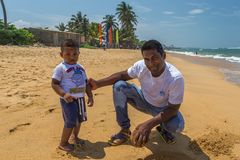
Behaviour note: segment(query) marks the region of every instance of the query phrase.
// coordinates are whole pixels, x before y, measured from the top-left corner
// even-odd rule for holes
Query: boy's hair
[[[65,39],[61,44],[61,52],[63,52],[65,47],[69,47],[78,49],[79,51],[79,46],[77,42],[75,40],[71,39]]]
[[[148,40],[150,41],[146,41],[141,48],[141,52],[143,53],[143,51],[148,50],[156,49],[157,51],[158,52],[159,52],[161,56],[164,55],[164,51],[162,46],[161,43],[156,40]]]

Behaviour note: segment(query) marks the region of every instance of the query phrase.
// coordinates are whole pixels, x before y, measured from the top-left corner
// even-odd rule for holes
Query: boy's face
[[[78,48],[66,47],[64,47],[62,52],[60,54],[62,58],[63,58],[66,63],[71,64],[76,64],[78,60],[78,58],[80,53]]]

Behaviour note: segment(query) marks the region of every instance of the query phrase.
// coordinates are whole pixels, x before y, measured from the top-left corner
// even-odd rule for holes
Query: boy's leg
[[[74,144],[77,144],[84,145],[84,141],[79,138],[78,136],[80,131],[81,123],[79,123],[75,126],[77,127],[74,127],[72,134],[71,140],[72,140]]]
[[[77,105],[77,113],[76,126],[74,127],[71,139],[73,140],[74,144],[79,144],[83,145],[84,143],[85,142],[78,137],[80,131],[81,123],[85,121],[87,121],[87,117],[86,110],[85,100],[84,97],[81,97],[76,99]]]
[[[73,128],[65,128],[64,126],[62,133],[60,145],[59,144],[59,149],[69,152],[73,150],[74,148],[73,146],[68,143],[68,141],[71,135]]]
[[[77,117],[77,111],[78,109],[77,102],[75,101],[68,103],[67,103],[62,99],[60,99],[60,101],[62,108],[63,117],[64,121],[64,126],[61,141],[59,147],[61,149],[65,151],[72,151],[74,149],[72,144],[71,146],[68,141],[73,131],[73,128],[76,127]]]
[[[76,126],[76,128],[75,126],[72,133],[72,137],[74,140],[78,139],[78,135],[80,130],[81,124],[82,123],[78,123]]]

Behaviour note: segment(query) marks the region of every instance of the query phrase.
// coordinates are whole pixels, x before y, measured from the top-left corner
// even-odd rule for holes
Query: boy
[[[61,50],[60,55],[63,59],[63,62],[56,66],[52,78],[52,87],[56,93],[60,96],[60,103],[61,103],[64,122],[64,127],[62,133],[61,141],[58,148],[67,152],[73,151],[75,145],[69,144],[68,141],[72,133],[72,138],[75,144],[79,142],[78,134],[80,129],[81,122],[85,121],[87,120],[86,113],[85,101],[84,96],[86,91],[88,98],[88,106],[92,106],[94,102],[92,92],[90,87],[87,82],[87,79],[85,71],[81,65],[77,63],[80,52],[79,51],[79,47],[77,43],[71,39],[65,39],[61,45]]]

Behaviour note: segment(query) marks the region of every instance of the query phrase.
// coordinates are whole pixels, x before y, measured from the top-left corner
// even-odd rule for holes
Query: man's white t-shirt
[[[164,72],[158,77],[153,77],[143,61],[145,60],[140,60],[128,69],[128,75],[132,78],[138,78],[138,79],[140,83],[142,92],[146,101],[153,105],[153,106],[160,107],[164,107],[168,105],[168,103],[175,104],[180,104],[183,102],[184,90],[184,80],[182,75],[178,69],[169,63],[165,61],[166,65]]]
[[[84,97],[87,83],[87,77],[84,68],[79,64],[75,64],[71,65],[64,62],[63,62],[56,66],[56,67],[54,70],[52,77],[53,78],[59,81],[60,81],[60,86],[66,93],[70,93],[73,97],[79,98],[80,97]]]

